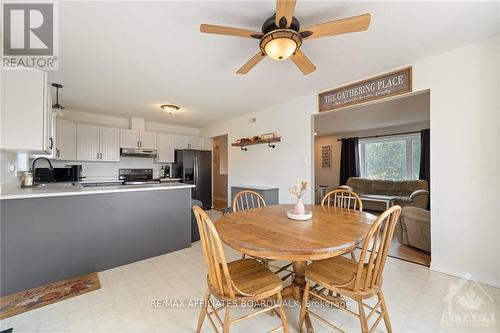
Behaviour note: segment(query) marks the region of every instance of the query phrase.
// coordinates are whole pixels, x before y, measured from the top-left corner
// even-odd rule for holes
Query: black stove
[[[153,179],[153,169],[119,169],[119,180],[123,181],[123,185],[134,185],[151,184],[160,183],[160,181]]]

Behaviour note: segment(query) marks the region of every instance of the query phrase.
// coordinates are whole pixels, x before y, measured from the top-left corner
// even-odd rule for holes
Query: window
[[[419,175],[420,157],[420,134],[411,134],[369,139],[359,139],[360,166],[361,176],[365,178],[376,179],[392,179],[397,180],[414,179],[418,179]]]

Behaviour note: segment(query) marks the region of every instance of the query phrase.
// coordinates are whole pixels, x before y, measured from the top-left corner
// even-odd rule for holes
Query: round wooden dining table
[[[313,214],[311,219],[306,221],[299,221],[288,219],[286,211],[293,209],[293,205],[274,205],[227,214],[216,221],[215,226],[222,241],[230,247],[245,254],[260,258],[291,261],[294,273],[294,278],[290,286],[285,287],[282,292],[283,298],[293,298],[300,301],[302,297],[305,280],[304,271],[308,261],[317,260],[338,256],[354,250],[358,243],[364,240],[372,224],[377,217],[369,213],[333,207],[325,207],[318,205],[306,205],[306,210],[310,210]],[[310,319],[306,317],[306,326],[310,326]]]

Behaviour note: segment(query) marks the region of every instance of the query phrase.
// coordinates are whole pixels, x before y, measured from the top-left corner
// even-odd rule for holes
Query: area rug
[[[4,319],[18,314],[38,308],[92,291],[100,288],[100,284],[97,273],[91,273],[82,276],[57,282],[43,286],[19,292],[11,295],[5,296],[0,298],[0,319]]]

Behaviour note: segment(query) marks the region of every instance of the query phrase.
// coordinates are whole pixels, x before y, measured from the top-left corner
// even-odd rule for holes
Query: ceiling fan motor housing
[[[276,26],[275,22],[275,18],[276,14],[274,14],[274,15],[270,17],[263,23],[262,28],[262,32],[264,35],[274,30],[286,28],[286,18],[285,21],[285,25],[280,27]],[[300,29],[300,24],[298,20],[294,17],[293,16],[290,26],[287,28],[298,32]]]

